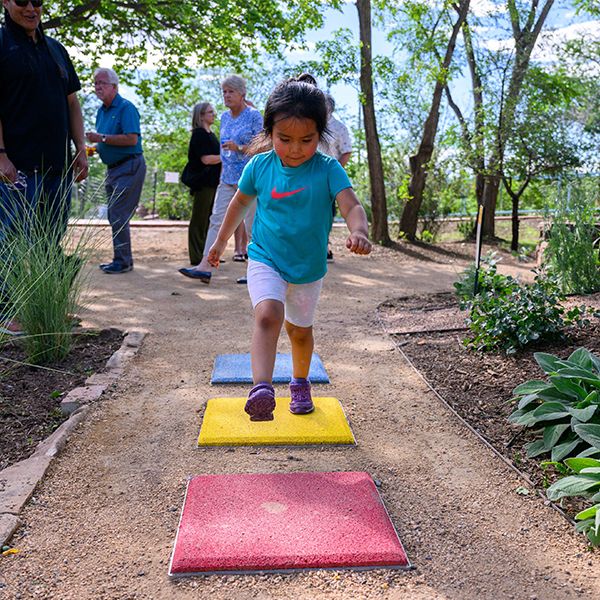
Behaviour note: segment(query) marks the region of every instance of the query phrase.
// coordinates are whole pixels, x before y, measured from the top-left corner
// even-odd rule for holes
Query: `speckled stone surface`
[[[365,472],[305,472],[301,473],[266,474],[202,475],[190,478],[169,571],[170,576],[231,572],[280,571],[322,568],[405,568],[409,566],[408,559],[371,476]]]
[[[211,378],[211,384],[241,383],[252,383],[250,353],[244,354],[221,354],[216,357]],[[291,353],[277,353],[273,377],[273,383],[289,383],[292,375],[292,364]],[[326,370],[318,354],[313,354],[309,374],[310,383],[330,383]]]
[[[198,442],[198,446],[280,445],[341,444],[355,444],[355,440],[341,405],[335,397],[313,397],[315,411],[304,415],[295,415],[289,412],[290,397],[278,397],[276,401],[273,421],[252,421],[244,411],[246,398],[213,398],[208,401],[200,431]]]

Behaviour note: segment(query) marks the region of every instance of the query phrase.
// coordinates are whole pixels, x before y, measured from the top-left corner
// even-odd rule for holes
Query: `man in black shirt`
[[[87,177],[88,165],[86,156],[82,113],[76,94],[81,86],[65,48],[58,42],[44,34],[40,25],[43,0],[3,0],[5,23],[0,29],[0,255],[3,244],[3,238],[26,209],[36,209],[40,199],[57,229],[58,237],[65,231],[69,210],[72,177],[79,181]],[[71,153],[71,140],[76,148],[75,158]],[[2,318],[0,305],[0,326]]]

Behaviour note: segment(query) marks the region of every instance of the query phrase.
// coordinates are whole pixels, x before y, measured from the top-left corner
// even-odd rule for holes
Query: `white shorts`
[[[248,289],[252,304],[254,309],[261,302],[265,300],[276,300],[285,305],[285,319],[290,323],[299,327],[312,327],[323,282],[323,278],[307,284],[293,284],[285,281],[278,272],[271,267],[259,261],[249,260],[247,269]]]

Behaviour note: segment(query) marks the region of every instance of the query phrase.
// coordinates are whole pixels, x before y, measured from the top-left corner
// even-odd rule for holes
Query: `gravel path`
[[[363,260],[341,252],[341,237],[336,237],[336,259],[325,286],[317,327],[317,347],[333,382],[315,391],[340,398],[359,444],[356,448],[198,449],[195,445],[205,401],[212,396],[244,395],[244,387],[211,388],[208,382],[215,354],[248,351],[251,316],[246,290],[235,282],[244,266],[228,262],[208,287],[182,277],[175,270],[184,264],[186,231],[180,229],[134,230],[135,272],[112,278],[92,270],[94,286],[84,324],[149,330],[143,347],[116,388],[93,408],[92,417],[75,433],[22,515],[25,525],[12,540],[21,553],[0,560],[0,596],[8,598],[88,599],[289,598],[525,599],[600,598],[600,555],[588,552],[583,540],[561,516],[533,496],[519,496],[514,490],[523,483],[441,405],[383,335],[375,318],[375,306],[384,299],[411,293],[448,290],[462,266],[447,256],[412,250],[410,255],[380,248]],[[284,575],[216,576],[170,581],[167,569],[188,474],[288,471],[366,470],[382,482],[381,494],[416,570],[412,571],[317,571]],[[279,350],[290,351],[287,342]]]

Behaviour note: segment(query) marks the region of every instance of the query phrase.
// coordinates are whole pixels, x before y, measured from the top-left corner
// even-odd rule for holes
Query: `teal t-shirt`
[[[284,167],[274,151],[254,156],[244,169],[238,184],[241,193],[257,197],[257,208],[252,231],[252,240],[248,248],[249,257],[273,267],[288,283],[301,284],[316,281],[324,276],[327,270],[327,241],[332,222],[332,204],[339,192],[351,186],[348,176],[337,160],[318,152],[308,161],[297,167]]]

